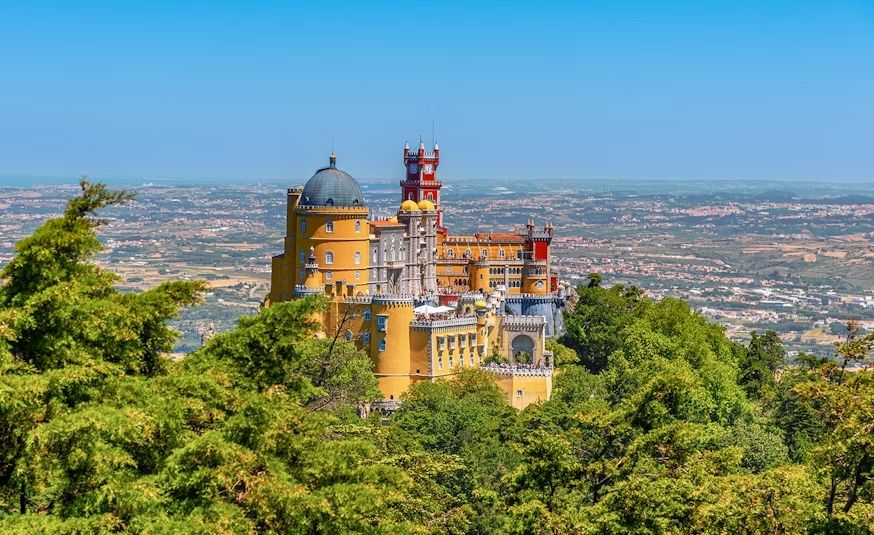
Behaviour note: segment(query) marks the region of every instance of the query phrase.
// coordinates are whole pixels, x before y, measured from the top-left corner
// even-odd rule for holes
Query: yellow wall
[[[529,405],[535,403],[548,400],[550,398],[552,390],[552,376],[531,376],[509,375],[497,375],[496,385],[506,394],[508,403],[517,409],[523,409]],[[519,397],[519,390],[523,392]]]
[[[296,243],[294,251],[286,251],[286,257],[292,254],[298,263],[302,254],[308,258],[310,253],[310,247],[314,248],[316,262],[325,284],[333,283],[339,280],[362,287],[358,290],[364,292],[369,279],[369,226],[367,220],[368,212],[366,207],[320,207],[316,209],[305,207],[299,207],[296,213]],[[299,267],[294,274],[296,284],[304,284]],[[325,255],[329,252],[333,252],[333,264],[327,264]],[[327,232],[327,221],[333,222],[333,232]],[[360,253],[360,262],[355,264],[355,252]],[[331,279],[327,279],[327,272],[331,272]],[[301,221],[305,221],[305,228],[301,227]]]
[[[375,366],[374,371],[377,377],[380,389],[386,399],[399,399],[400,395],[407,390],[411,382],[410,378],[411,368],[410,339],[411,332],[410,323],[414,316],[412,304],[384,304],[377,301],[372,307],[372,335],[373,347],[371,355]],[[378,318],[384,314],[387,318],[386,328],[384,332],[378,329]],[[378,351],[380,340],[385,340],[385,351]]]

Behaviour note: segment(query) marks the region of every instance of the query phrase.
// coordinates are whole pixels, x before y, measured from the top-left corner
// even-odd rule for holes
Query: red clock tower
[[[412,153],[407,143],[404,148],[404,163],[406,170],[406,178],[399,183],[402,189],[402,200],[412,200],[416,202],[426,199],[434,203],[437,210],[437,226],[439,231],[445,233],[445,229],[442,224],[442,210],[440,206],[440,190],[442,183],[437,180],[437,168],[439,164],[439,147],[436,141],[432,153],[427,153],[424,145],[421,141],[416,153]]]

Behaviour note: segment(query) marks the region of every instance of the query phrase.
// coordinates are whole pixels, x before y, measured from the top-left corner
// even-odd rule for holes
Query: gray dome
[[[300,203],[306,205],[361,206],[364,202],[360,188],[356,180],[349,174],[336,168],[336,158],[332,153],[329,167],[318,170],[307,182],[304,187]]]

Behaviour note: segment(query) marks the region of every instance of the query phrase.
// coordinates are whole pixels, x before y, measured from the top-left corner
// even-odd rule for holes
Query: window
[[[462,348],[466,348],[467,346],[467,337],[463,335],[461,336],[460,337],[460,347]]]
[[[357,250],[354,254],[354,263],[355,265],[359,265],[361,262],[361,253],[358,251]]]
[[[386,343],[385,339],[381,339],[379,342],[378,347],[378,351],[383,352],[386,350]]]
[[[307,256],[305,251],[301,249],[300,254],[300,262],[301,264],[305,264],[307,261]]]
[[[305,219],[301,219],[300,222],[300,230],[301,232],[305,232],[307,228]]]
[[[368,308],[364,310],[363,317],[365,321],[370,321],[371,319],[371,309]]]
[[[443,360],[441,355],[439,358],[438,356],[438,369],[441,369],[442,371],[443,364]]]
[[[333,278],[333,272],[331,271],[326,271],[325,274],[325,279],[328,280],[332,280]]]
[[[521,398],[523,395],[523,390],[520,389],[516,391],[516,396],[517,398]]]
[[[370,334],[369,332],[365,332],[362,336],[362,340],[364,344],[369,344],[370,342]]]
[[[438,336],[437,341],[438,350],[443,350],[445,347],[445,338],[443,337],[439,337]]]
[[[450,369],[453,368],[454,365],[453,356],[450,354],[448,361],[448,364]]]
[[[334,262],[334,255],[332,251],[328,251],[325,255],[325,263],[329,265],[333,264]]]
[[[382,315],[378,315],[380,316],[377,316],[377,327],[378,331],[383,332],[387,331],[387,316]]]
[[[429,200],[433,200],[434,198],[434,197],[432,192],[428,192],[427,197]]]
[[[501,259],[505,258],[505,251],[503,249],[499,249],[499,256]]]
[[[475,362],[475,360],[474,353],[470,353],[469,358],[471,367],[472,366],[474,366]]]
[[[307,276],[306,275],[305,269],[301,269],[300,272],[300,278],[303,279]]]
[[[356,233],[360,233],[361,229],[361,222],[358,220],[356,220],[355,223],[355,231]]]
[[[455,249],[448,249],[447,252],[447,257],[450,258],[454,258],[455,255],[454,250]]]
[[[354,273],[354,277],[356,280],[360,279],[360,271],[356,270]]]
[[[449,346],[450,350],[454,350],[456,347],[456,338],[457,337],[453,336],[449,338]]]
[[[377,262],[378,255],[378,251],[377,249],[373,249],[372,252],[372,258],[371,263],[375,265]]]
[[[326,233],[333,233],[334,231],[334,225],[333,221],[329,220],[325,223],[325,229]]]
[[[352,332],[349,330],[347,330],[344,335],[346,341],[351,341],[352,339]]]
[[[536,288],[539,290],[543,289],[544,284],[542,280],[538,280],[536,283]]]
[[[465,249],[464,258],[470,258],[472,253],[470,248]]]
[[[414,200],[413,197],[414,196],[413,192],[408,192],[407,195],[407,200]]]

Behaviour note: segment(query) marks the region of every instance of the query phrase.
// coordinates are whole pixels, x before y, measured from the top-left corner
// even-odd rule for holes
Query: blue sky
[[[430,139],[433,120],[443,154],[442,177],[512,177],[516,178],[874,180],[874,0],[682,2],[678,1],[530,2],[334,2],[317,5],[258,1],[40,2],[0,2],[0,175],[50,175],[305,178],[326,162],[333,141],[341,167],[361,177],[401,176],[400,153],[405,140]]]

